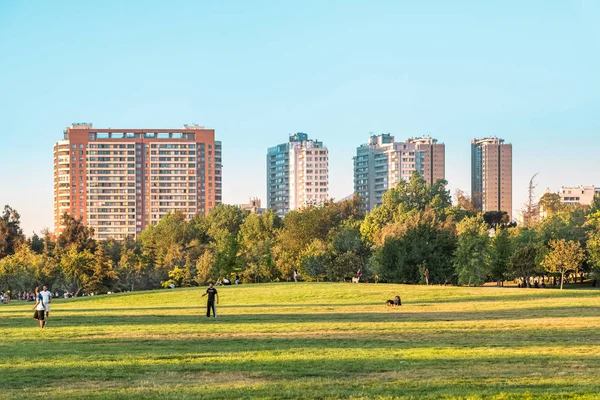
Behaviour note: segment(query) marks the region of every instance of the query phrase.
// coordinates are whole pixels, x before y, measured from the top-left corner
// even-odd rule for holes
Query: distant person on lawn
[[[36,287],[35,291],[37,300],[35,306],[34,304],[33,308],[35,311],[34,315],[34,319],[38,320],[40,325],[40,328],[44,328],[44,327],[46,323],[44,319],[45,309],[43,298],[39,290],[39,287]]]
[[[201,297],[208,295],[207,307],[206,316],[210,318],[210,313],[211,307],[213,314],[214,318],[216,318],[215,296],[216,298],[216,304],[218,304],[218,293],[216,289],[214,287],[213,283],[211,282],[208,289],[207,290]]]
[[[49,316],[50,307],[50,303],[52,299],[53,295],[50,291],[49,292],[46,286],[43,286],[43,290],[39,293],[42,295],[45,308],[45,317],[48,318]]]
[[[388,300],[387,299],[386,304],[388,307],[392,307],[401,306],[401,300],[399,296],[395,296],[393,300]]]

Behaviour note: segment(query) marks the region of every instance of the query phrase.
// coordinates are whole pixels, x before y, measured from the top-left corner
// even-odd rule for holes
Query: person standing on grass
[[[52,299],[53,295],[50,291],[49,292],[46,286],[43,286],[43,290],[39,293],[42,295],[45,308],[45,317],[48,318],[49,316],[50,307],[50,303]]]
[[[38,320],[40,325],[40,328],[44,328],[46,323],[44,319],[45,309],[43,298],[39,290],[39,286],[35,288],[36,298],[36,303],[33,308],[35,311],[34,315],[34,319]]]
[[[299,275],[297,269],[295,269],[293,273],[293,278],[295,282],[298,282],[298,279]]]
[[[215,299],[216,297],[216,304],[218,304],[218,293],[216,289],[214,287],[213,283],[211,282],[208,289],[207,290],[201,297],[208,295],[207,307],[206,316],[210,318],[210,311],[212,307],[213,317],[216,318],[216,314]]]

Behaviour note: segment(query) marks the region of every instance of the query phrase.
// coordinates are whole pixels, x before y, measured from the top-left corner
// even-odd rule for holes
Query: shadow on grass
[[[394,334],[369,332],[365,335],[352,332],[346,334],[331,332],[329,337],[310,336],[297,332],[299,336],[287,336],[285,331],[278,334],[255,332],[253,337],[233,336],[222,333],[162,334],[158,332],[143,333],[136,337],[120,337],[112,333],[87,333],[79,337],[47,337],[42,340],[36,335],[7,342],[0,343],[1,354],[8,359],[20,357],[38,359],[46,361],[63,357],[78,359],[82,357],[92,363],[105,360],[130,360],[134,357],[171,360],[180,357],[207,357],[222,356],[226,359],[235,358],[236,354],[252,352],[277,352],[284,357],[291,351],[302,352],[307,350],[332,351],[331,357],[336,358],[336,352],[374,351],[374,355],[392,351],[404,351],[425,350],[432,355],[443,349],[456,351],[459,358],[475,348],[486,349],[497,352],[503,349],[526,349],[530,347],[544,347],[557,350],[551,357],[546,353],[525,355],[521,358],[532,360],[554,358],[582,360],[590,357],[600,362],[600,354],[595,347],[587,354],[569,354],[570,347],[597,346],[597,327],[573,329],[561,328],[545,329],[503,330],[499,331],[482,329],[466,332],[462,329],[413,330],[400,331]],[[478,362],[479,358],[471,358],[471,362]]]
[[[353,312],[341,313],[337,312],[311,313],[232,313],[222,312],[223,309],[240,309],[245,307],[217,307],[218,318],[217,323],[225,325],[229,324],[284,323],[347,322],[351,323],[420,322],[467,321],[520,320],[525,324],[529,320],[543,318],[600,317],[600,306],[529,308],[473,311],[462,312],[446,311],[434,311],[404,312],[408,307],[388,308],[382,304],[381,309],[386,311],[368,312]],[[192,324],[204,322],[206,309],[199,307],[165,307],[163,308],[134,308],[120,309],[124,311],[139,311],[139,315],[125,315],[118,313],[119,309],[57,310],[51,312],[51,321],[59,326],[84,325],[95,326]],[[0,326],[21,325],[21,319],[13,317],[8,319],[0,320]],[[186,311],[181,315],[160,314],[166,310],[177,310]],[[26,316],[34,312],[19,310]],[[89,313],[93,315],[71,315],[71,314]],[[94,312],[104,312],[100,315],[95,315]]]
[[[371,356],[339,357],[334,356],[316,359],[304,358],[301,353],[295,353],[292,358],[286,357],[288,341],[279,341],[283,348],[269,348],[280,352],[267,359],[261,354],[248,354],[238,355],[226,348],[223,341],[214,340],[206,342],[214,346],[207,354],[189,343],[185,346],[170,347],[168,352],[162,352],[160,348],[151,353],[142,353],[140,359],[123,352],[108,353],[112,346],[108,343],[90,343],[84,356],[75,347],[69,354],[82,364],[61,365],[59,360],[53,363],[50,357],[53,353],[42,351],[38,357],[47,361],[28,366],[15,365],[3,371],[0,389],[26,388],[31,384],[45,385],[56,385],[63,381],[82,380],[86,382],[95,381],[121,381],[128,386],[134,380],[153,374],[158,382],[167,383],[160,377],[166,374],[223,373],[260,373],[268,379],[294,379],[320,377],[331,379],[347,379],[349,375],[362,377],[366,374],[396,372],[400,373],[395,379],[402,377],[402,373],[413,371],[420,380],[448,378],[461,379],[467,377],[472,380],[477,378],[528,375],[534,372],[549,376],[553,375],[553,371],[567,369],[577,364],[579,371],[588,370],[592,376],[598,372],[599,355],[578,356],[570,358],[568,354],[508,356],[465,358],[432,357],[413,360],[407,350],[408,361],[402,361],[402,358],[377,356],[377,352],[385,349],[376,349]],[[333,340],[308,342],[306,348],[317,348],[325,350],[340,349]],[[266,350],[256,347],[244,351]],[[37,346],[29,346],[33,352]],[[95,352],[99,349],[103,349],[99,355]],[[45,348],[42,342],[37,347]]]

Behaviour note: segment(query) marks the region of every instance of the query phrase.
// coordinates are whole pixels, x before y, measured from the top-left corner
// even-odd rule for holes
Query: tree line
[[[545,193],[539,204],[546,216],[529,222],[526,227],[512,223],[505,212],[477,213],[466,195],[458,191],[455,205],[443,179],[430,185],[416,172],[409,181],[402,181],[383,195],[383,204],[366,214],[358,197],[340,202],[329,201],[322,205],[289,212],[283,219],[269,211],[262,215],[251,214],[231,205],[219,205],[206,216],[198,214],[188,222],[181,213],[167,214],[159,223],[144,230],[138,238],[129,238],[123,241],[94,239],[92,229],[67,214],[63,218],[65,228],[58,236],[48,231],[26,238],[22,231],[18,212],[7,205],[0,219],[0,290],[21,291],[42,284],[76,293],[155,289],[161,287],[202,285],[220,278],[238,276],[244,282],[270,282],[290,280],[295,269],[305,281],[338,281],[362,273],[361,280],[414,284],[420,283],[478,285],[490,280],[502,285],[505,281],[517,279],[526,287],[532,286],[535,278],[558,276],[561,287],[566,278],[595,279],[600,273],[600,198],[596,197],[591,206],[564,206],[556,194]]]

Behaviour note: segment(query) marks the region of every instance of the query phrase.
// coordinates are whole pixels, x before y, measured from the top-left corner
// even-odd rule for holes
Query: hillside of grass
[[[42,330],[32,318],[32,303],[15,302],[0,307],[0,398],[120,399],[135,398],[177,399],[188,398],[443,398],[597,398],[600,391],[600,290],[561,290],[545,289],[432,287],[378,284],[282,283],[219,287],[218,319],[205,318],[205,299],[200,298],[206,287],[120,294],[53,301],[48,327]],[[403,307],[386,308],[385,300],[401,295]]]

